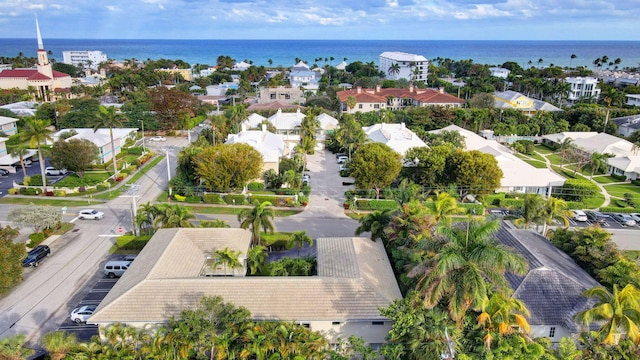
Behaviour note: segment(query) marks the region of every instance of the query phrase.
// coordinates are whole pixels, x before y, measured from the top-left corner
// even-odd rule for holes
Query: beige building
[[[260,88],[258,102],[260,104],[268,103],[277,101],[279,102],[291,104],[299,104],[305,102],[304,94],[302,90],[298,87],[289,87],[279,86],[277,87],[266,87]]]
[[[48,102],[63,98],[69,98],[72,84],[72,79],[70,75],[53,70],[46,51],[44,48],[38,23],[36,18],[37,42],[38,42],[37,61],[36,68],[22,69],[7,69],[0,71],[0,89],[11,89],[32,90],[32,95],[35,100]]]
[[[352,114],[359,112],[365,113],[367,112],[385,110],[400,110],[409,107],[444,106],[445,107],[461,107],[466,101],[444,92],[444,89],[421,89],[411,86],[407,89],[397,88],[382,88],[379,84],[376,88],[368,89],[357,87],[354,89],[345,90],[337,92],[337,96],[340,102],[340,112]],[[352,108],[349,107],[349,102],[351,98],[355,101]]]
[[[189,82],[193,80],[193,77],[191,69],[180,69],[176,68],[174,69],[157,69],[156,71],[172,73],[173,74],[179,74],[185,81],[189,81]]]
[[[203,296],[220,296],[226,302],[247,308],[255,321],[292,321],[320,332],[333,344],[352,335],[363,338],[365,342],[374,345],[383,344],[392,324],[390,320],[380,315],[379,308],[388,306],[401,295],[382,243],[365,238],[321,238],[316,240],[317,252],[317,276],[268,277],[244,276],[244,268],[233,272],[215,263],[212,256],[216,250],[227,248],[241,253],[239,258],[243,263],[250,245],[251,233],[247,230],[232,228],[175,228],[158,230],[127,271],[100,304],[88,322],[103,328],[117,322],[138,328],[160,326],[184,309],[194,309]]]

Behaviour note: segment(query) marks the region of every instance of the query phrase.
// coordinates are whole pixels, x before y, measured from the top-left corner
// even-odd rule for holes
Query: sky
[[[0,0],[0,38],[32,38],[34,34],[34,15],[38,16],[42,32],[49,38],[86,39],[276,39],[405,40],[640,40],[640,0],[345,0],[69,0]]]

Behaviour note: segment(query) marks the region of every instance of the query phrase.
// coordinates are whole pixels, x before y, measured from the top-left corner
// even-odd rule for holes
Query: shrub
[[[184,202],[186,201],[186,197],[178,194],[174,194],[174,198],[175,200],[180,202]]]
[[[631,182],[633,185],[640,186],[640,179],[635,179],[637,180],[632,180]]]
[[[199,196],[190,196],[186,197],[186,202],[189,203],[200,203],[202,202],[202,198]]]
[[[392,210],[398,208],[398,203],[394,200],[382,200],[358,199],[356,202],[357,209],[362,210],[388,210],[386,209]]]
[[[38,245],[45,240],[46,236],[43,232],[36,232],[38,233],[33,233],[29,235],[30,242],[28,245],[28,247],[32,248]]]
[[[54,192],[52,191],[46,191],[45,196],[54,196]]]
[[[293,248],[293,244],[290,244],[289,240],[292,234],[286,233],[277,232],[275,233],[261,233],[261,239],[262,245],[269,247],[274,251],[280,250],[289,249]]]
[[[225,203],[220,194],[214,193],[205,193],[203,197],[205,203],[212,204],[223,204]]]
[[[499,206],[502,207],[513,209],[518,209],[523,207],[524,205],[524,199],[504,199],[500,201]]]
[[[108,187],[107,186],[102,184],[98,184],[96,187],[97,191],[104,191],[108,189]]]
[[[481,215],[484,214],[485,208],[483,204],[465,203],[458,203],[458,207],[466,209],[466,213],[469,214]]]
[[[30,181],[28,182],[29,186],[41,186],[43,185],[42,176],[39,174],[37,174],[30,177]]]
[[[258,182],[252,182],[247,185],[247,189],[250,191],[261,191],[265,189],[264,183]]]
[[[116,238],[116,245],[119,249],[124,250],[141,250],[147,243],[152,236],[143,236],[123,235],[125,236],[120,236]]]
[[[134,165],[138,168],[144,163],[140,158],[136,159],[131,163]]]
[[[66,196],[66,192],[63,190],[55,190],[53,194],[54,196],[59,197],[64,197]]]
[[[555,193],[553,195],[568,201],[581,201],[587,197],[592,197],[598,193],[599,189],[597,185],[592,182],[588,180],[578,179],[567,179],[562,187],[555,189],[554,187]]]
[[[613,174],[610,174],[611,177],[619,181],[626,181],[626,177],[625,175],[621,175],[615,174],[611,173]]]
[[[135,165],[131,165],[126,168],[126,172],[130,174],[135,172],[137,170],[137,166]]]
[[[10,188],[8,191],[9,194],[11,195],[15,195],[19,193],[19,189],[15,188]]]
[[[230,204],[241,205],[247,204],[246,196],[242,194],[226,194],[228,195],[224,195],[224,200],[226,204]]]
[[[601,212],[622,213],[640,213],[640,208],[622,207],[607,206],[605,207],[601,207],[600,210]]]
[[[127,150],[128,154],[137,155],[142,155],[143,151],[143,148],[141,147],[131,147]]]
[[[23,179],[23,185],[28,186],[29,186],[29,185],[31,181],[31,177],[29,176],[25,176]]]
[[[258,195],[252,194],[250,198],[251,203],[255,200],[259,202],[260,203],[267,201],[275,205],[277,201],[278,197],[274,195]]]

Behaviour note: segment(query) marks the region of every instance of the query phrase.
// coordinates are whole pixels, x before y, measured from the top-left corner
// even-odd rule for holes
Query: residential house
[[[276,101],[289,104],[297,104],[304,103],[305,99],[303,90],[298,87],[280,86],[276,87],[261,87],[259,91],[258,104],[262,104]]]
[[[626,97],[626,104],[632,106],[640,106],[640,94],[627,94]]]
[[[225,143],[228,144],[241,143],[250,145],[260,153],[263,158],[263,164],[261,173],[270,169],[278,171],[278,169],[280,158],[288,154],[288,150],[281,136],[277,135],[266,130],[266,125],[262,125],[261,130],[247,130],[246,125],[242,124],[242,131],[237,134],[229,134]]]
[[[401,52],[384,52],[379,55],[379,67],[380,71],[384,72],[387,79],[393,80],[397,80],[402,78],[411,81],[427,81],[429,61],[424,57],[425,56]],[[395,67],[398,71],[393,71]]]
[[[100,304],[88,322],[103,328],[116,323],[139,328],[155,328],[168,323],[171,317],[178,316],[182,310],[195,308],[203,296],[220,296],[225,302],[248,308],[254,321],[290,321],[322,333],[331,344],[337,344],[339,339],[346,339],[351,336],[362,337],[366,343],[376,346],[385,342],[392,324],[390,320],[380,315],[379,309],[402,297],[382,242],[373,242],[367,238],[316,238],[317,256],[317,276],[273,277],[244,276],[245,258],[250,245],[251,233],[247,230],[230,228],[222,229],[175,228],[158,230],[128,269]],[[225,248],[240,252],[243,269],[230,271],[214,261],[214,251]]]
[[[499,67],[490,67],[489,69],[491,73],[491,76],[498,77],[498,78],[507,79],[511,71],[508,69],[503,68]]]
[[[612,118],[611,121],[617,125],[616,133],[621,136],[628,137],[640,129],[640,114],[635,114],[637,115],[633,115],[616,118]]]
[[[98,70],[99,65],[108,61],[107,55],[101,51],[79,50],[81,51],[63,51],[63,63],[72,65],[77,67],[88,68],[95,70]]]
[[[459,133],[465,138],[465,150],[476,150],[486,154],[490,154],[494,156],[503,174],[498,192],[533,193],[544,195],[550,194],[551,188],[555,186],[563,186],[565,179],[559,175],[546,168],[537,168],[531,165],[517,157],[512,150],[496,141],[487,139],[473,132],[454,125],[450,125],[442,129],[431,131],[431,133],[438,133],[444,130],[449,131],[455,131]]]
[[[315,93],[319,87],[319,79],[321,76],[318,72],[310,70],[305,70],[303,71],[293,71],[289,73],[289,81],[291,86],[298,88],[304,92],[304,93],[309,92]]]
[[[113,150],[111,146],[110,128],[100,128],[95,131],[91,128],[73,128],[71,129],[63,129],[51,135],[52,139],[52,143],[64,138],[65,140],[76,139],[85,139],[90,141],[98,147],[99,151],[98,163],[103,164],[112,160],[113,156],[120,153],[127,139],[135,138],[138,130],[137,128],[113,128],[114,148]],[[65,136],[70,132],[75,133],[73,136],[67,137]]]
[[[248,68],[252,66],[251,64],[244,61],[239,62],[241,63],[237,63],[233,65],[232,70],[240,71],[244,71],[248,69]]]
[[[558,249],[544,237],[531,230],[518,229],[509,222],[505,221],[496,236],[499,243],[512,248],[523,256],[528,265],[528,273],[522,276],[507,273],[507,279],[514,292],[512,296],[524,302],[530,313],[528,321],[531,326],[531,334],[532,338],[548,337],[554,342],[559,342],[562,337],[574,335],[581,332],[581,326],[573,319],[576,314],[592,307],[594,301],[582,296],[583,291],[600,285],[567,255]]]
[[[306,107],[296,104],[285,103],[280,101],[272,101],[274,102],[259,103],[255,104],[251,104],[247,109],[248,112],[257,111],[277,111],[278,109],[285,110],[305,110]]]
[[[316,133],[316,139],[318,143],[318,148],[324,148],[324,143],[326,139],[326,135],[335,131],[339,126],[339,121],[335,118],[325,113],[322,113],[316,117],[320,125]]]
[[[601,92],[601,89],[597,87],[598,79],[593,77],[567,77],[564,81],[568,84],[570,84],[570,88],[569,95],[567,100],[574,102],[585,99],[597,100]]]
[[[347,65],[346,61],[342,61],[342,62],[334,67],[338,70],[343,70],[343,72],[346,68],[348,64]]]
[[[0,106],[0,108],[9,110],[18,116],[23,117],[35,116],[37,109],[38,104],[34,102],[23,101]]]
[[[218,66],[213,66],[215,67],[210,67],[203,69],[202,68],[199,72],[199,77],[205,77],[210,76],[217,71]]]
[[[606,133],[588,132],[564,132],[562,133],[549,134],[543,136],[544,142],[559,146],[566,138],[571,138],[575,147],[588,155],[595,153],[606,154],[610,154],[614,156],[607,159],[608,169],[608,173],[623,176],[630,180],[640,179],[640,156],[633,143],[621,138]]]
[[[426,143],[421,139],[412,131],[406,127],[404,123],[397,124],[379,123],[367,127],[363,127],[363,130],[370,141],[387,144],[390,148],[404,157],[408,150],[415,147],[427,147]]]
[[[562,110],[546,102],[539,100],[530,98],[518,92],[509,90],[501,92],[494,93],[495,107],[501,109],[515,109],[527,115],[532,116],[541,111],[554,112]]]
[[[193,76],[191,68],[186,69],[182,69],[175,67],[174,68],[168,69],[162,68],[164,69],[156,69],[156,71],[161,72],[166,72],[168,73],[180,75],[185,81],[189,81],[190,83],[193,79]]]
[[[261,125],[267,120],[267,118],[256,113],[251,113],[243,123],[247,126],[247,129],[261,129]]]
[[[70,98],[70,89],[72,85],[72,79],[70,75],[53,70],[46,51],[44,47],[37,19],[36,20],[37,39],[38,47],[36,68],[22,69],[8,69],[0,71],[0,89],[18,89],[27,90],[34,89],[33,97],[42,101],[49,102],[64,98]]]
[[[19,119],[8,117],[0,116],[0,133],[2,133],[7,136],[11,136],[17,134],[18,129],[17,126],[17,122]],[[1,157],[1,152],[0,155]]]
[[[344,90],[336,93],[341,104],[340,112],[345,113],[349,113],[378,111],[386,109],[391,110],[399,110],[409,107],[442,106],[447,107],[461,107],[466,101],[445,93],[443,88],[437,89],[419,89],[409,85],[409,89],[389,88],[382,88],[378,85],[373,89],[364,89],[360,87],[354,89]],[[348,100],[351,98],[355,99],[355,106],[349,109]]]

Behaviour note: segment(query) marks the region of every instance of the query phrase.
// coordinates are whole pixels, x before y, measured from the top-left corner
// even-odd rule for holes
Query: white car
[[[79,212],[78,217],[79,219],[88,220],[99,220],[103,218],[104,218],[104,213],[100,211],[98,211],[94,209],[84,209]]]
[[[72,322],[79,323],[86,322],[89,317],[93,314],[97,306],[95,305],[85,305],[87,306],[83,306],[73,309],[70,315],[70,318]]]
[[[50,176],[58,176],[65,175],[68,171],[65,169],[57,169],[53,167],[46,167],[45,170],[45,175]]]
[[[151,137],[147,140],[150,141],[154,141],[161,142],[166,141],[166,138],[162,136],[153,136],[155,137]]]
[[[337,163],[342,164],[348,161],[349,160],[348,156],[339,156],[337,159]]]
[[[573,220],[581,222],[586,222],[588,219],[587,215],[584,211],[580,210],[572,210],[572,216]]]

